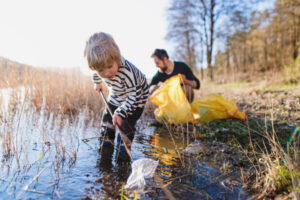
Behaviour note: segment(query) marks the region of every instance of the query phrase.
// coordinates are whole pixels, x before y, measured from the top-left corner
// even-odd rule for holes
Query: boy
[[[101,130],[100,132],[103,140],[109,139],[110,144],[114,144],[115,132],[115,127],[117,124],[127,137],[132,141],[134,137],[135,124],[141,115],[148,97],[148,85],[144,74],[132,64],[121,56],[119,49],[111,35],[103,32],[99,32],[92,35],[86,43],[84,54],[88,62],[89,68],[94,71],[93,80],[95,84],[95,88],[98,92],[103,90],[106,84],[109,90],[108,104],[113,113],[113,117],[112,118],[107,107],[102,118]],[[118,145],[120,141],[120,136],[118,136]]]

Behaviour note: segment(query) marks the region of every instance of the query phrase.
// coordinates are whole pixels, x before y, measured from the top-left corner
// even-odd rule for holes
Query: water
[[[131,171],[131,162],[116,161],[116,150],[107,149],[101,154],[109,157],[101,157],[98,148],[99,143],[97,137],[99,122],[90,121],[84,111],[72,120],[62,116],[47,115],[42,111],[28,111],[21,113],[17,112],[12,116],[7,116],[6,123],[0,126],[2,148],[0,152],[1,158],[0,187],[0,199],[120,199],[121,191]],[[136,134],[131,149],[133,160],[145,157],[160,161],[156,171],[163,183],[172,193],[176,199],[243,199],[247,197],[239,185],[232,187],[221,182],[227,177],[219,178],[223,174],[209,162],[189,163],[186,157],[184,163],[184,169],[182,159],[177,152],[182,150],[186,147],[179,138],[171,138],[166,129],[145,125],[153,119],[147,118],[138,122]],[[144,193],[138,195],[139,199],[165,199],[165,194],[151,178],[147,183]],[[10,134],[10,154],[3,145]],[[134,192],[123,191],[127,197],[134,198]],[[174,149],[174,141],[178,148]],[[10,127],[7,123],[12,123]]]

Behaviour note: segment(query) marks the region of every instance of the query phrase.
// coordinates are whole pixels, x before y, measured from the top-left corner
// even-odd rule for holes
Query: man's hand
[[[97,92],[103,91],[105,87],[104,84],[105,83],[98,83],[100,84],[96,84],[95,83],[94,88]]]
[[[152,85],[149,90],[149,94],[151,95],[153,93],[160,87],[163,85],[163,82],[160,82],[156,85]]]
[[[190,85],[192,88],[196,88],[197,83],[193,80],[190,80],[186,79],[185,75],[181,74],[180,73],[181,83],[182,83],[186,85]]]
[[[119,125],[117,126],[121,126],[122,122],[122,119],[119,115],[115,114],[113,116],[113,121],[112,121],[114,126]]]
[[[188,81],[185,76],[186,75],[180,74],[181,83],[185,84],[186,85],[187,85],[187,81]]]

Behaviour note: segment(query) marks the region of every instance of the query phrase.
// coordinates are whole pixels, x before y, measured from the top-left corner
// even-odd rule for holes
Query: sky
[[[111,34],[114,38],[120,49],[122,55],[140,69],[149,79],[153,76],[157,69],[153,61],[150,57],[155,48],[164,48],[169,52],[171,45],[164,40],[167,30],[166,8],[167,9],[169,0],[58,0],[0,0],[0,56],[22,63],[38,67],[80,67],[84,73],[88,72],[88,66],[83,54],[86,40],[94,33],[102,31]]]

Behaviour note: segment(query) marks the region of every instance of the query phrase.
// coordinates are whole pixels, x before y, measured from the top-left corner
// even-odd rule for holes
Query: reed
[[[54,164],[52,168],[56,175],[56,179],[59,180],[59,175],[62,168],[68,163],[68,167],[72,167],[76,162],[80,135],[86,126],[93,125],[89,122],[96,120],[101,116],[103,108],[103,104],[98,94],[94,91],[92,82],[90,78],[84,75],[77,70],[59,70],[57,71],[33,68],[25,68],[21,71],[14,68],[5,68],[5,80],[1,80],[1,86],[5,87],[1,90],[0,101],[0,140],[1,146],[0,157],[4,158],[6,165],[2,165],[6,170],[19,172],[9,179],[16,179],[19,173],[23,170],[28,171],[32,166],[36,166],[37,174],[40,175],[40,168],[49,161]],[[37,144],[35,148],[39,149],[38,153],[32,150],[33,144]]]

